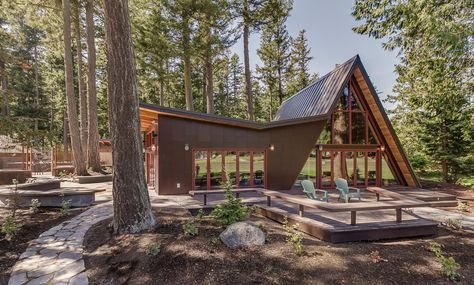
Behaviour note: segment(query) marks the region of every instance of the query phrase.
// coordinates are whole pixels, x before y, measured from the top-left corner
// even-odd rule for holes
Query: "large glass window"
[[[384,155],[382,158],[381,168],[382,174],[382,184],[386,186],[388,185],[395,184],[396,184],[396,179],[395,179],[391,169],[388,164]]]
[[[225,166],[224,171],[225,177],[228,177],[234,186],[235,184],[236,186],[236,167],[237,165],[236,152],[226,152],[225,159]]]
[[[250,152],[240,152],[239,161],[239,186],[242,187],[249,187],[250,185]]]
[[[255,187],[259,187],[264,185],[264,181],[265,153],[263,152],[254,152],[253,155],[253,184]]]
[[[198,151],[194,152],[194,164],[195,162],[194,169],[194,189],[197,190],[202,190],[207,189],[207,151]]]
[[[299,175],[298,180],[310,180],[314,182],[316,182],[316,149],[312,149],[305,164],[302,169]]]
[[[219,188],[221,184],[223,176],[222,152],[211,152],[210,165],[210,180],[211,188]]]

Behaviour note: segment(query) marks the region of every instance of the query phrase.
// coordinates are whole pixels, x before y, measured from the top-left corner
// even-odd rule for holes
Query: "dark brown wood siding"
[[[324,125],[325,120],[321,120],[297,125],[260,130],[251,129],[161,115],[158,115],[158,136],[159,182],[157,190],[159,194],[184,194],[191,190],[192,184],[192,148],[268,148],[272,143],[275,147],[274,151],[268,150],[267,163],[267,188],[274,190],[285,190],[291,188],[304,164]],[[185,151],[185,144],[189,144],[190,150]],[[176,188],[179,182],[180,188]]]

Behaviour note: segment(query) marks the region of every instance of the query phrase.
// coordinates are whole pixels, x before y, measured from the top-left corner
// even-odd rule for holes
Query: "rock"
[[[219,236],[222,242],[228,247],[234,249],[240,247],[250,246],[257,245],[263,245],[265,242],[265,235],[261,229],[254,225],[248,222],[237,222],[227,227],[227,229],[223,232]]]

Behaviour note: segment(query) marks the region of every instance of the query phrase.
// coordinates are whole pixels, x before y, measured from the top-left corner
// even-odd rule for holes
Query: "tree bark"
[[[75,100],[74,96],[73,73],[73,65],[71,47],[71,9],[70,0],[63,0],[64,38],[64,47],[65,69],[65,81],[66,89],[67,107],[69,126],[75,171],[77,175],[87,175],[87,169],[81,144],[79,126]]]
[[[249,13],[248,0],[244,0],[243,21],[243,34],[244,56],[244,62],[245,84],[245,90],[247,101],[247,119],[254,121],[253,106],[253,96],[252,91],[251,76],[249,56],[249,33],[250,35],[249,26]]]
[[[185,93],[186,105],[186,110],[193,111],[192,81],[191,83],[191,61],[190,40],[189,21],[189,17],[185,14],[183,17],[183,23],[184,27],[183,34],[183,52],[184,74]]]
[[[96,58],[95,39],[94,22],[93,15],[94,11],[93,0],[87,0],[86,7],[86,29],[87,39],[88,61],[88,71],[87,75],[88,79],[87,90],[88,120],[87,155],[88,167],[97,172],[101,171],[99,148],[99,134],[98,129],[97,106],[96,83]]]
[[[77,65],[78,91],[79,97],[80,119],[80,131],[81,143],[83,151],[86,155],[87,152],[87,140],[88,136],[87,134],[88,130],[87,123],[87,94],[86,85],[84,81],[83,70],[81,35],[80,12],[80,1],[78,0],[77,1],[75,12],[76,47]]]
[[[205,67],[206,77],[206,100],[207,112],[208,114],[212,114],[214,113],[213,82],[213,71],[212,60],[210,54],[208,53],[205,59],[205,63],[206,69]]]
[[[114,218],[113,220],[114,232],[118,234],[139,232],[153,227],[156,222],[152,212],[145,177],[145,171],[143,162],[142,141],[140,133],[140,122],[138,110],[138,99],[136,81],[136,73],[133,46],[131,37],[129,13],[127,0],[105,0],[104,4],[107,51],[108,100],[109,108],[109,121],[112,143],[113,171],[114,169],[113,184]]]
[[[9,112],[9,100],[7,90],[7,78],[5,72],[5,62],[1,60],[0,61],[0,91],[2,94],[2,110],[1,114],[4,116],[8,116]]]
[[[39,102],[39,76],[37,62],[38,55],[37,51],[37,47],[35,44],[34,49],[34,58],[33,56],[34,63],[33,68],[34,66],[35,84],[35,99],[34,103],[36,114],[38,114]],[[34,130],[37,131],[38,131],[38,118],[35,118],[34,123]]]

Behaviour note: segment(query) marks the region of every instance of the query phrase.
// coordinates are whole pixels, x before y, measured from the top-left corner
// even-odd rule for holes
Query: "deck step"
[[[430,206],[433,207],[456,207],[458,204],[457,200],[453,200],[455,201],[434,201],[430,202]]]

